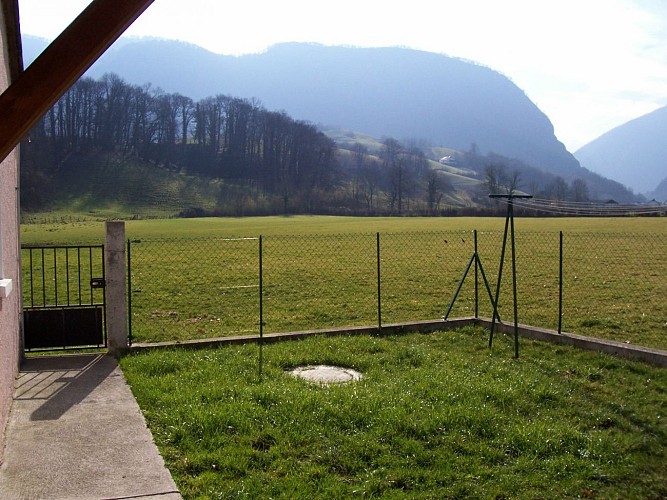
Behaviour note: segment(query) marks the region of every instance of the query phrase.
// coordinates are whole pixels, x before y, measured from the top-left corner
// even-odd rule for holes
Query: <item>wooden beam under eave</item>
[[[18,0],[0,0],[2,7],[2,13],[5,25],[5,41],[7,46],[7,50],[9,67],[9,83],[15,81],[23,70],[22,46],[19,25],[19,11]]]
[[[89,5],[0,96],[0,162],[4,159],[16,146],[32,127],[135,20],[150,6],[154,0],[93,0]]]

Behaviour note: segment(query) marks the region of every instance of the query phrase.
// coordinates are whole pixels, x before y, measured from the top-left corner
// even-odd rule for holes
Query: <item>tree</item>
[[[507,179],[504,166],[499,164],[489,164],[485,169],[485,184],[490,194],[500,194],[504,189]]]
[[[367,211],[372,211],[374,208],[374,199],[379,189],[380,179],[381,179],[380,166],[375,159],[364,164],[361,171],[362,189],[363,194],[366,204]]]
[[[509,195],[513,195],[519,189],[521,182],[521,176],[520,171],[515,169],[512,173],[511,177],[510,177],[506,186],[508,196]]]
[[[368,148],[363,144],[356,142],[351,148],[353,159],[353,168],[351,184],[352,191],[351,196],[354,205],[358,205],[360,201],[360,197],[361,187],[363,182],[362,175],[365,159],[368,153]]]
[[[427,174],[427,198],[429,210],[433,213],[437,212],[439,209],[439,205],[444,194],[441,191],[441,182],[440,177],[436,171],[432,170]]]
[[[491,194],[503,194],[512,195],[519,189],[521,181],[521,174],[519,170],[515,169],[511,175],[507,175],[504,165],[496,164],[491,164],[485,168],[485,183]]]
[[[585,202],[589,201],[589,191],[586,182],[582,179],[578,178],[573,181],[571,186],[571,190],[573,201],[578,202]]]
[[[547,189],[548,197],[554,200],[562,201],[567,199],[569,189],[566,181],[562,177],[558,176],[549,184]]]

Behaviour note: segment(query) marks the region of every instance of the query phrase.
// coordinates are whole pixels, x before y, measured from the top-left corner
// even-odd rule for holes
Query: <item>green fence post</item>
[[[562,332],[562,318],[563,296],[563,233],[564,232],[560,231],[559,240],[559,298],[558,321],[558,333],[561,334]]]
[[[382,327],[381,297],[381,278],[380,247],[380,234],[378,231],[376,234],[376,249],[377,271],[377,297],[378,319],[378,330],[381,331]]]
[[[511,229],[511,252],[512,274],[513,300],[514,324],[514,344],[515,358],[519,358],[519,343],[518,320],[517,288],[516,269],[515,233],[514,220],[514,209],[512,200],[510,197],[509,202],[510,223]]]
[[[259,277],[259,378],[262,379],[263,355],[263,328],[264,324],[263,317],[263,242],[262,235],[260,235],[258,241],[258,255]]]
[[[131,241],[128,237],[127,242],[127,283],[128,291],[127,289],[128,303],[128,345],[131,346],[133,338],[132,331],[132,290],[131,267]]]
[[[498,307],[501,285],[505,254],[509,223],[509,207],[508,210],[508,214],[506,218],[503,240],[498,273],[495,298],[493,302],[493,307],[494,307],[489,339],[489,348],[492,347],[492,344],[495,327],[496,318],[498,314]]]
[[[475,268],[475,282],[474,286],[475,306],[475,311],[474,316],[476,319],[479,317],[478,308],[479,310],[478,291],[478,269],[479,265],[478,248],[478,238],[477,231],[475,228],[474,233],[474,246]]]

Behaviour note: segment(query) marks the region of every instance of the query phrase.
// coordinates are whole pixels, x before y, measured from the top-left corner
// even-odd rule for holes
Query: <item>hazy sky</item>
[[[221,54],[240,54],[261,51],[275,43],[292,41],[315,42],[329,45],[374,46],[401,46],[435,52],[478,62],[510,77],[553,122],[557,136],[571,152],[616,126],[667,104],[667,0],[464,0],[415,0],[398,2],[390,0],[339,0],[335,2],[316,2],[312,0],[156,0],[128,31],[127,35],[159,37],[184,40]],[[53,39],[88,4],[90,0],[19,0],[23,33]]]

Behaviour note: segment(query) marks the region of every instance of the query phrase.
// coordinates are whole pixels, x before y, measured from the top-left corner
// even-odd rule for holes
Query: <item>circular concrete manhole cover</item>
[[[362,374],[354,369],[334,366],[320,365],[308,366],[297,368],[289,372],[294,376],[300,377],[309,381],[326,384],[333,383],[345,383],[358,380],[362,378]]]

